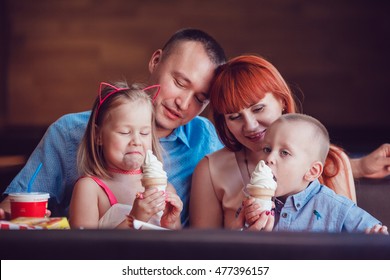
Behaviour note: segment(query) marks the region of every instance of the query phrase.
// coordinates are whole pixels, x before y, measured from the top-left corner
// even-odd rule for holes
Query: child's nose
[[[134,145],[139,145],[141,144],[140,137],[139,135],[135,133],[134,135],[133,133],[133,135],[130,142],[129,143],[129,144]]]
[[[265,163],[268,165],[275,164],[275,160],[274,159],[273,154],[272,152],[268,154],[265,159]]]

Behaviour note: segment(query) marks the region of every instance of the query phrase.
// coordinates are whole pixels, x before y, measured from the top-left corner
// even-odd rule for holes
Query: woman
[[[203,158],[199,163],[193,175],[190,206],[190,223],[192,227],[213,228],[226,228],[235,229],[242,228],[244,224],[244,218],[241,212],[242,201],[245,197],[241,189],[249,183],[250,176],[259,161],[261,145],[267,127],[284,113],[293,113],[297,111],[297,107],[290,89],[276,68],[269,61],[257,56],[245,55],[234,58],[218,69],[210,91],[210,102],[213,109],[213,116],[217,130],[225,148]],[[349,159],[341,149],[332,146],[326,161],[324,173],[320,180],[338,193],[346,196],[356,202],[355,188]]]

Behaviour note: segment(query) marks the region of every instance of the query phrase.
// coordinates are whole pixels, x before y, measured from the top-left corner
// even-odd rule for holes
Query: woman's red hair
[[[289,87],[277,69],[269,62],[261,57],[253,55],[243,55],[230,60],[225,64],[217,68],[215,77],[210,90],[210,101],[213,112],[213,117],[216,128],[222,141],[229,150],[234,151],[242,150],[242,144],[235,139],[227,127],[224,116],[226,114],[238,112],[243,109],[251,106],[264,97],[266,93],[272,93],[276,99],[282,101],[286,112],[291,113],[296,113],[296,103]]]

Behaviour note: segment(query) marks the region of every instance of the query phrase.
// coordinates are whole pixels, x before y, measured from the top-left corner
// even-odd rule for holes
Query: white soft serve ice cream
[[[145,160],[143,165],[142,167],[143,173],[142,184],[145,188],[152,187],[156,187],[160,190],[165,190],[167,183],[167,174],[164,170],[163,168],[163,164],[158,160],[151,150],[148,150],[146,154]]]
[[[152,187],[156,187],[160,191],[165,191],[167,184],[167,173],[164,171],[162,162],[160,162],[151,150],[147,150],[143,166],[142,165],[143,175],[141,182],[145,190]],[[150,219],[154,220],[158,225],[163,214],[163,211],[160,211]]]
[[[275,190],[277,185],[277,184],[273,178],[274,176],[271,169],[267,166],[263,160],[261,160],[257,165],[255,169],[251,175],[250,184],[251,185],[256,186],[260,188],[272,189]]]
[[[250,183],[246,186],[245,191],[246,194],[255,198],[257,203],[260,204],[262,212],[267,210],[270,211],[272,208],[272,197],[274,196],[277,185],[276,181],[273,178],[274,176],[271,169],[267,166],[262,159],[257,165],[255,169],[251,175]]]
[[[163,169],[163,165],[157,158],[153,153],[151,150],[147,150],[146,156],[142,167],[143,173],[143,178],[167,178],[167,174]]]

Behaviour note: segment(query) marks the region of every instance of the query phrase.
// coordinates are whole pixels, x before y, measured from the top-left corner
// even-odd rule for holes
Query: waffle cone
[[[275,195],[275,190],[267,188],[260,187],[255,185],[248,184],[246,188],[249,195],[253,197],[258,199],[271,200],[274,195]]]
[[[152,187],[165,186],[167,185],[167,178],[142,178],[141,181],[142,184],[145,189]]]

